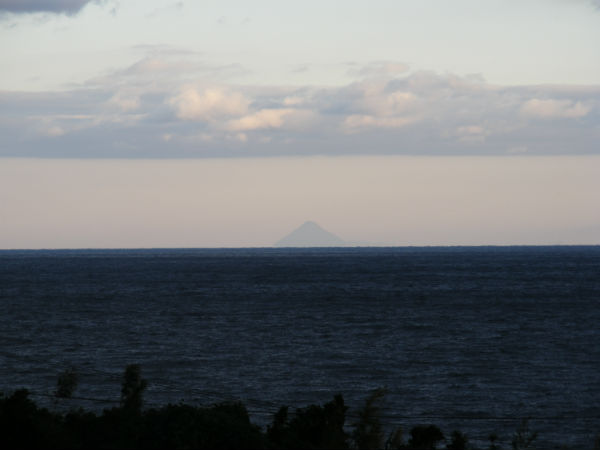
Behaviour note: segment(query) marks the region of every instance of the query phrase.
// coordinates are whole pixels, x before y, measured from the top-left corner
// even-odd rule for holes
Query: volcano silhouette
[[[275,243],[275,247],[328,247],[343,246],[347,243],[337,236],[325,230],[313,221],[307,221],[299,227],[283,238]]]

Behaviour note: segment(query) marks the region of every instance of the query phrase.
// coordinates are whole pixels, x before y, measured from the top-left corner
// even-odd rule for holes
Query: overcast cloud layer
[[[61,13],[72,14],[76,13],[83,8],[87,4],[98,0],[0,0],[0,12],[4,11],[14,13],[31,13],[42,12]]]
[[[221,67],[208,65],[192,57],[162,52],[142,59],[131,66],[67,91],[46,93],[0,92],[0,156],[32,157],[122,157],[249,156],[321,154],[487,154],[600,154],[600,86],[539,86],[501,87],[488,84],[480,76],[464,76],[412,70],[401,62],[376,62],[363,66],[349,65],[348,70],[357,80],[346,85],[333,87],[309,86],[255,86],[216,82],[244,69],[235,65]]]

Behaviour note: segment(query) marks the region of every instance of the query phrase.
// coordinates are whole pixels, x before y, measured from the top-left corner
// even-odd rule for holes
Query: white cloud
[[[127,112],[134,111],[140,108],[140,99],[138,95],[132,93],[118,92],[109,100],[108,104],[114,105],[123,112]]]
[[[509,149],[527,148],[527,154],[597,153],[600,124],[596,106],[600,103],[600,86],[558,86],[502,87],[489,85],[480,77],[420,72],[388,77],[370,77],[347,85],[322,88],[311,86],[233,85],[222,80],[217,84],[201,79],[197,63],[165,57],[155,55],[79,89],[57,93],[32,93],[0,92],[0,156],[45,156],[52,155],[133,157],[255,155],[400,153],[421,154],[506,154]]]
[[[283,100],[283,104],[286,106],[296,106],[300,105],[305,102],[305,101],[306,100],[299,96],[288,96],[290,97],[285,97]]]
[[[139,74],[150,73],[163,72],[170,69],[174,69],[173,65],[168,63],[165,59],[160,58],[156,57],[147,57],[137,62],[130,67],[127,71],[130,73],[138,75]]]
[[[213,88],[209,88],[199,91],[194,87],[186,87],[177,95],[168,101],[176,110],[177,116],[182,119],[191,120],[211,121],[226,118],[232,116],[239,116],[245,114],[248,108],[249,102],[241,93],[228,91],[227,89],[217,87]]]
[[[379,117],[371,115],[350,115],[344,119],[343,126],[346,131],[353,132],[358,132],[365,129],[374,128],[400,128],[414,123],[417,119],[409,117]]]
[[[417,98],[414,93],[400,91],[387,93],[387,92],[376,89],[374,91],[366,90],[363,102],[367,110],[378,116],[394,116],[408,112],[414,109],[417,105]]]
[[[273,129],[283,127],[285,117],[294,111],[291,109],[263,109],[235,120],[230,121],[227,128],[231,130],[242,131],[246,131],[262,129]]]
[[[230,131],[245,131],[268,130],[283,129],[289,131],[306,131],[310,132],[311,127],[314,128],[317,118],[316,112],[304,109],[282,108],[265,108],[243,116],[237,119],[230,120],[224,128]]]
[[[368,79],[361,82],[353,84],[346,88],[339,89],[334,96],[338,104],[334,107],[345,116],[341,122],[343,130],[353,132],[374,128],[399,128],[419,121],[422,117],[422,101],[415,93],[409,91],[403,86],[393,86],[388,79]]]
[[[485,141],[486,136],[488,133],[483,126],[476,125],[467,125],[463,126],[459,126],[456,130],[456,134],[460,142],[469,143],[481,143]]]
[[[590,112],[592,108],[580,101],[574,102],[570,100],[540,99],[535,98],[525,102],[521,108],[521,112],[523,115],[535,118],[547,119],[566,118],[578,118],[586,116]]]

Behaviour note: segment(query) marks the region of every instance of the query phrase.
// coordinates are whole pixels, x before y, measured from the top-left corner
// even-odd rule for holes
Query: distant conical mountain
[[[313,221],[308,221],[274,244],[277,247],[326,247],[343,246],[347,244],[345,242],[337,236],[325,230]]]

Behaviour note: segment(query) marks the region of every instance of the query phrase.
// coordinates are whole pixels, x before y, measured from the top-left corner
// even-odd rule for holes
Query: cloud
[[[294,111],[290,109],[263,109],[256,112],[237,119],[233,120],[228,124],[227,128],[234,131],[246,131],[262,129],[274,129],[282,127],[285,117]]]
[[[85,83],[85,87],[99,88],[114,85],[148,89],[163,89],[179,88],[181,84],[216,79],[224,81],[246,73],[245,69],[238,64],[214,65],[208,64],[201,59],[201,54],[167,46],[137,46],[133,49],[144,52],[148,54],[126,67],[101,76],[90,79]]]
[[[478,144],[484,142],[488,133],[484,127],[480,125],[464,125],[456,128],[456,135],[460,142],[467,143],[474,143]]]
[[[417,108],[418,102],[418,97],[413,93],[403,89],[397,89],[385,82],[374,82],[364,81],[353,86],[354,107],[359,110],[380,117],[387,117],[400,115],[409,113]]]
[[[418,108],[418,99],[416,95],[410,92],[402,91],[393,91],[395,92],[373,93],[366,93],[364,102],[366,109],[379,116],[383,116],[387,117],[408,114]]]
[[[65,132],[61,127],[57,126],[51,126],[47,128],[45,128],[40,130],[40,133],[44,134],[50,137],[54,137],[61,136],[65,134]]]
[[[599,11],[600,11],[600,0],[559,0],[562,2],[568,4],[577,6],[581,5],[586,4],[590,6]]]
[[[590,112],[592,108],[579,101],[575,102],[570,100],[540,99],[535,98],[525,102],[521,108],[521,113],[526,116],[543,119],[572,118],[578,118],[586,116]]]
[[[389,80],[373,79],[367,79],[341,88],[324,91],[315,94],[317,108],[330,115],[341,116],[340,122],[342,130],[350,132],[372,128],[393,128],[402,127],[420,120],[423,106],[423,99],[416,94],[407,90],[405,86],[395,85]]]
[[[325,87],[308,86],[237,85],[224,77],[228,70],[204,64],[195,54],[171,53],[163,48],[129,66],[69,91],[53,93],[0,92],[0,156],[149,157],[265,156],[310,154],[333,155],[350,154],[483,155],[529,154],[597,154],[600,137],[600,86],[535,86],[505,87],[489,85],[481,77],[419,72],[365,78],[346,85]]]
[[[266,108],[257,111],[234,120],[229,121],[225,128],[231,131],[245,131],[268,130],[274,130],[278,129],[302,131],[303,130],[310,131],[310,127],[314,125],[318,115],[312,111],[303,109],[283,108]]]
[[[184,1],[179,1],[170,4],[166,6],[155,9],[146,15],[146,17],[151,18],[156,18],[161,16],[166,13],[179,12],[183,9],[184,5]]]
[[[117,92],[108,102],[114,105],[122,111],[126,112],[138,110],[140,107],[140,100],[139,96],[134,93],[121,92]]]
[[[308,72],[310,68],[308,64],[303,64],[295,66],[292,70],[291,68],[291,72],[296,74]]]
[[[212,128],[214,132],[219,133],[223,131],[235,133],[227,136],[233,137],[237,140],[244,142],[248,140],[248,136],[243,132],[284,129],[290,130],[302,128],[314,119],[314,112],[303,108],[304,98],[296,96],[281,96],[275,100],[256,96],[252,102],[244,93],[222,87],[208,87],[201,89],[192,86],[188,86],[166,101],[174,110],[177,118],[189,121],[202,122]],[[260,107],[261,104],[269,105],[274,103],[276,107]],[[207,138],[204,133],[203,139]]]
[[[351,68],[348,72],[350,75],[357,76],[361,78],[370,77],[393,77],[405,73],[409,70],[409,66],[405,63],[392,61],[379,61],[373,63]]]
[[[403,117],[379,117],[371,115],[350,115],[345,118],[343,123],[344,129],[350,132],[355,132],[373,128],[400,128],[415,122],[417,118]]]
[[[0,12],[7,12],[19,14],[29,13],[46,12],[60,14],[66,14],[70,15],[75,14],[81,10],[85,6],[89,3],[98,3],[98,0],[0,0]]]
[[[287,106],[295,106],[303,104],[306,100],[299,96],[291,96],[289,97],[285,97],[283,100],[283,104]]]
[[[211,121],[245,114],[248,108],[249,101],[241,94],[237,92],[232,92],[222,88],[209,88],[199,91],[194,87],[186,87],[168,102],[175,107],[177,116],[182,119],[191,120]]]

